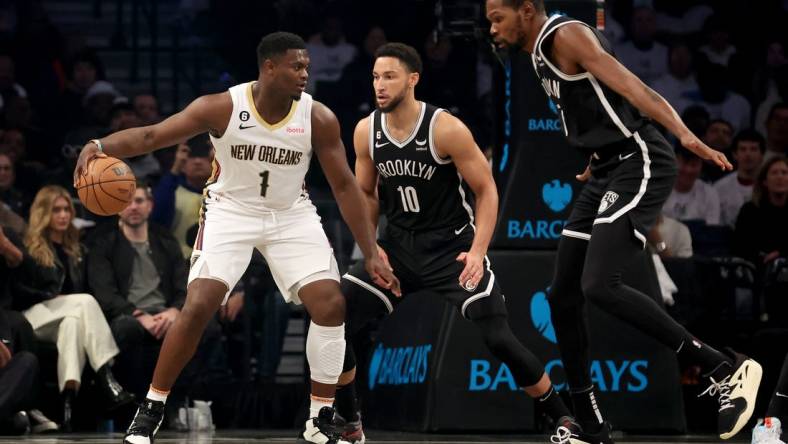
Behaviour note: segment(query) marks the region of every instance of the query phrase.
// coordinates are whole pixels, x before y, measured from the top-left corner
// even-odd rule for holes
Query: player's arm
[[[470,131],[461,120],[445,112],[439,115],[434,128],[434,138],[435,148],[442,157],[450,157],[454,163],[458,171],[474,193],[475,199],[475,210],[476,230],[473,242],[469,251],[461,254],[457,259],[465,263],[465,268],[460,276],[460,285],[475,287],[483,276],[484,268],[484,259],[496,224],[498,208],[498,194],[489,165],[481,150],[476,143]]]
[[[586,26],[578,24],[571,24],[558,29],[555,34],[553,56],[561,65],[572,64],[579,65],[603,83],[625,98],[641,112],[659,123],[679,139],[683,146],[695,153],[700,157],[711,161],[724,169],[731,170],[732,166],[723,154],[710,148],[688,129],[672,106],[662,97],[603,49],[595,34]]]
[[[131,157],[148,153],[157,149],[174,145],[201,133],[210,132],[222,134],[225,130],[232,113],[232,101],[228,93],[215,94],[198,97],[183,110],[156,124],[123,130],[100,139],[104,154],[95,143],[89,142],[82,148],[75,170],[75,183],[84,170],[89,160],[97,156],[106,155],[119,158]]]
[[[366,117],[358,122],[355,129],[353,138],[356,157],[355,166],[355,176],[361,190],[364,195],[367,206],[369,220],[374,230],[376,230],[379,216],[379,199],[377,191],[378,177],[378,172],[370,155],[369,138],[369,132],[370,118]]]
[[[319,102],[314,102],[312,109],[312,145],[331,188],[342,215],[364,255],[366,269],[377,285],[386,288],[399,295],[399,282],[377,254],[375,230],[369,220],[365,196],[350,170],[340,134],[339,122],[331,110]]]

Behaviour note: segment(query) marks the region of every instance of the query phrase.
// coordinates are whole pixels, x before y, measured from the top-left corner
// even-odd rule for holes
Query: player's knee
[[[609,304],[613,296],[613,292],[616,286],[620,284],[620,278],[609,273],[588,270],[582,274],[581,283],[583,293],[586,298],[596,304],[603,307]]]
[[[481,321],[477,321],[477,325],[480,327],[485,344],[491,352],[497,356],[510,348],[512,344],[516,340],[504,316],[496,316],[496,317],[488,318]]]
[[[196,294],[189,295],[178,317],[180,321],[189,324],[196,322],[206,324],[216,311],[216,303],[210,300],[203,294],[198,293]]]
[[[306,354],[310,369],[311,379],[321,384],[337,384],[342,371],[346,345],[345,338],[344,325],[333,327],[323,326],[316,324],[314,319],[310,325],[306,343]]]
[[[346,305],[345,300],[338,288],[337,289],[335,290],[327,291],[324,296],[320,298],[320,303],[314,312],[309,314],[317,325],[333,326],[340,325],[344,322]]]
[[[584,300],[582,291],[579,284],[556,280],[553,285],[549,290],[547,296],[547,301],[553,314],[560,313],[567,310],[573,310],[577,307],[582,305]]]

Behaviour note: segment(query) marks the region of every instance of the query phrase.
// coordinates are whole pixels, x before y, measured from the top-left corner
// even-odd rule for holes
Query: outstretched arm
[[[223,133],[228,123],[232,110],[232,102],[229,93],[225,93],[202,96],[196,99],[183,110],[157,124],[123,130],[100,139],[103,149],[103,153],[95,143],[88,143],[83,147],[76,165],[74,176],[74,183],[84,171],[88,161],[95,157],[106,155],[121,158],[131,157],[144,154],[165,147],[171,146],[184,141],[193,136],[210,131],[219,134]]]
[[[496,224],[498,208],[498,194],[489,165],[481,150],[477,145],[470,131],[461,120],[447,113],[441,113],[435,125],[434,136],[436,149],[439,155],[451,158],[464,181],[469,185],[475,196],[475,211],[476,229],[472,245],[468,252],[461,253],[457,260],[465,263],[465,267],[459,278],[460,285],[466,288],[475,288],[483,276],[484,268],[484,259]]]
[[[400,295],[399,283],[389,267],[385,265],[378,255],[374,227],[370,222],[365,196],[355,179],[349,167],[343,144],[341,140],[339,123],[332,111],[319,102],[314,102],[312,109],[312,143],[344,220],[348,225],[365,257],[366,269],[377,285],[389,289],[395,294]]]
[[[725,170],[732,170],[732,166],[724,154],[710,148],[688,129],[672,106],[663,98],[603,49],[593,31],[584,25],[570,24],[559,28],[556,32],[552,54],[560,66],[571,66],[578,65],[626,99],[641,112],[659,123],[679,139],[682,145],[704,159],[710,160]]]

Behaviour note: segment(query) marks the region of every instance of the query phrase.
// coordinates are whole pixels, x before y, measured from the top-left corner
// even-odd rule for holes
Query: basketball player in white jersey
[[[158,124],[121,131],[99,140],[92,140],[83,148],[75,172],[75,179],[83,173],[90,159],[105,155],[127,158],[177,144],[197,134],[209,132],[215,149],[214,171],[206,186],[200,226],[191,260],[187,298],[183,309],[164,340],[148,394],[125,435],[124,444],[151,444],[163,418],[164,402],[179,373],[192,356],[207,322],[224,302],[247,267],[254,247],[261,251],[283,296],[289,301],[303,303],[312,320],[306,342],[306,354],[312,376],[310,416],[297,441],[333,444],[345,443],[333,429],[335,386],[343,366],[345,301],[340,291],[337,265],[315,209],[302,185],[314,149],[343,215],[366,258],[366,269],[378,284],[399,294],[399,282],[378,256],[374,231],[367,217],[363,194],[349,169],[337,119],[331,111],[305,93],[309,60],[304,41],[294,34],[279,32],[264,36],[257,49],[259,72],[257,81],[238,85],[223,93],[199,97],[180,112]]]

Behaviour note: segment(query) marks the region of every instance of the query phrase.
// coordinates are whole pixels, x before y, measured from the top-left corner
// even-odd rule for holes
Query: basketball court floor
[[[423,434],[403,433],[373,430],[369,432],[368,444],[413,444],[417,443],[448,444],[539,444],[549,443],[549,437],[532,435],[469,435]],[[286,430],[266,431],[247,430],[243,431],[227,431],[223,430],[212,433],[197,433],[187,434],[168,432],[163,432],[157,436],[156,444],[240,444],[295,443],[295,432]],[[73,443],[108,444],[121,444],[123,434],[96,434],[74,434],[14,437],[0,437],[0,443],[68,444]],[[690,436],[620,436],[616,438],[616,444],[679,444],[720,442],[719,437],[692,435]],[[743,432],[739,438],[725,442],[749,443],[750,433]]]

